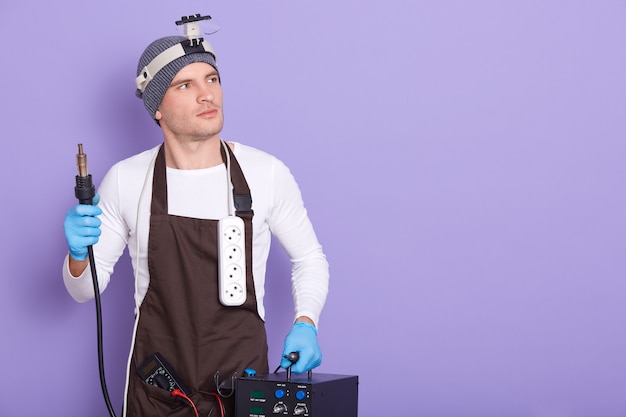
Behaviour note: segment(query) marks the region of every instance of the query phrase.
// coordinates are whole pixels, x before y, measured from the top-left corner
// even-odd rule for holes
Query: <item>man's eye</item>
[[[218,77],[216,76],[212,76],[214,77],[209,77],[208,82],[210,83],[214,83],[218,82]]]
[[[181,90],[186,90],[189,86],[189,84],[187,83],[182,83],[184,84],[180,84],[178,88]]]

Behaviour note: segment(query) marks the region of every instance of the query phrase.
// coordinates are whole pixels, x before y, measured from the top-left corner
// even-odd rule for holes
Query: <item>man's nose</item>
[[[213,90],[210,85],[204,83],[200,85],[198,99],[200,102],[207,101],[211,102],[215,99],[215,94]]]

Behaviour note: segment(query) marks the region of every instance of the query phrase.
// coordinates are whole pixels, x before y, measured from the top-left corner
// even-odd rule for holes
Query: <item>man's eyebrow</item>
[[[190,83],[191,81],[192,80],[188,78],[186,79],[181,79],[175,80],[177,79],[171,81],[170,87],[171,87],[183,84]]]
[[[175,79],[171,82],[170,86],[173,86],[192,82],[192,78],[184,78],[186,79],[181,79],[177,80]],[[213,76],[218,76],[218,72],[216,70],[212,70],[207,73],[206,72],[205,78],[207,78]]]

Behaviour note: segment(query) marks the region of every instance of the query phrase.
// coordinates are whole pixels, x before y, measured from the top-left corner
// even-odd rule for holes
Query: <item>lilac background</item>
[[[73,204],[76,143],[83,143],[96,184],[113,162],[159,143],[162,136],[133,95],[135,63],[144,47],[154,38],[176,32],[173,22],[184,14],[210,13],[223,28],[210,38],[217,52],[226,97],[226,137],[267,150],[284,160],[295,173],[331,265],[332,284],[319,335],[324,352],[323,372],[360,375],[360,416],[626,417],[626,241],[625,155],[626,119],[626,2],[616,0],[438,1],[410,0],[120,1],[95,2],[72,0],[58,2],[3,0],[0,9],[3,150],[0,163],[3,196],[0,313],[2,320],[0,414],[4,416],[107,416],[97,377],[94,305],[73,303],[62,285],[60,267],[66,248],[61,227],[65,211]],[[120,407],[133,312],[130,264],[125,256],[103,298],[105,353],[109,390],[116,408]],[[276,364],[291,318],[287,257],[277,245],[271,255],[267,302],[271,364]]]

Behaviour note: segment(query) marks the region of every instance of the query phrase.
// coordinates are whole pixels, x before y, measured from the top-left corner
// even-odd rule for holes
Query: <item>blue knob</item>
[[[303,391],[297,391],[296,396],[296,397],[298,400],[302,400],[306,397],[306,393]]]
[[[277,389],[275,392],[275,397],[278,399],[280,399],[284,397],[285,395],[285,391],[281,389]]]

